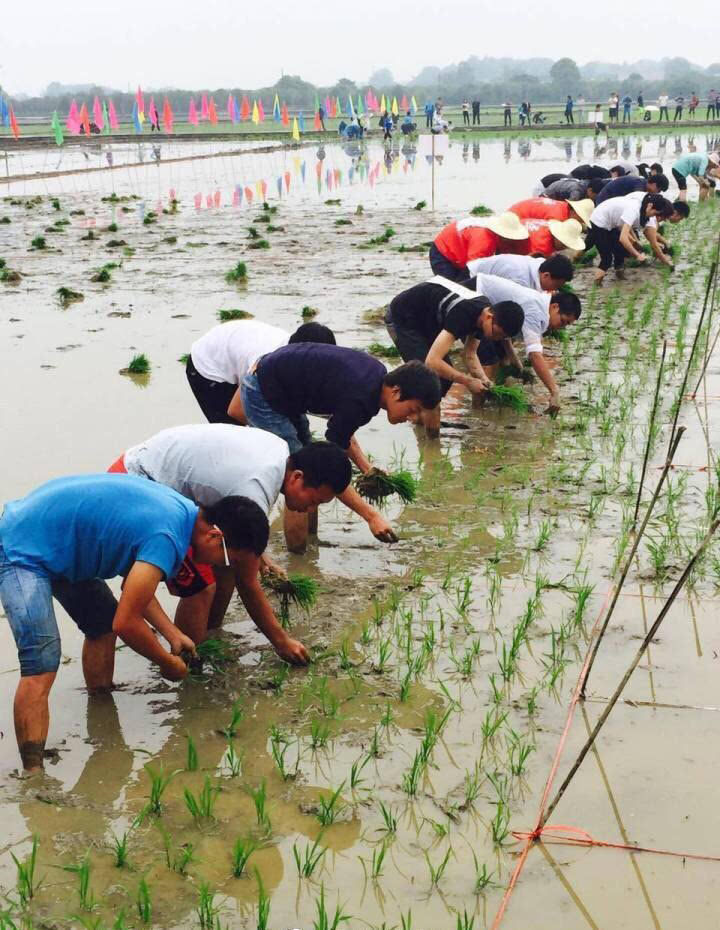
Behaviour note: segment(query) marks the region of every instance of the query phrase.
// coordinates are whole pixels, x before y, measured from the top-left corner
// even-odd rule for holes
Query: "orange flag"
[[[263,106],[261,98],[258,101],[258,109],[259,121],[262,122],[265,120],[265,115]]]
[[[213,98],[211,97],[209,104],[209,115],[208,117],[211,124],[217,125],[218,121],[216,106]]]
[[[89,115],[87,107],[85,103],[83,103],[80,112],[79,116],[79,120],[84,129],[86,135],[89,136],[90,134]]]
[[[284,177],[286,189],[288,193],[290,189],[291,179],[291,173],[288,171],[286,171]]]
[[[242,99],[241,110],[241,118],[244,122],[250,117],[251,111],[248,98],[245,94]]]
[[[322,130],[322,124],[319,113],[316,109],[314,121],[314,130],[318,131]]]
[[[281,118],[283,126],[289,126],[289,114],[287,104],[283,102],[281,113]]]
[[[246,186],[245,189],[245,196],[246,200],[248,203],[252,203],[253,197],[253,192],[251,188]]]
[[[12,105],[10,105],[10,124],[14,138],[18,139],[20,135],[20,131],[19,126],[16,119]]]

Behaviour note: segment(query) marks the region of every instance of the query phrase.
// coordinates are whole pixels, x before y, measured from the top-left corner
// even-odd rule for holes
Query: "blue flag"
[[[2,125],[7,128],[10,124],[9,113],[9,109],[5,99],[0,97],[0,117],[2,121]]]
[[[132,118],[133,122],[136,133],[142,133],[142,126],[139,119],[138,106],[137,101],[133,102]]]
[[[305,124],[304,115],[302,111],[301,111],[298,117],[298,123],[300,132],[303,133],[305,132]]]

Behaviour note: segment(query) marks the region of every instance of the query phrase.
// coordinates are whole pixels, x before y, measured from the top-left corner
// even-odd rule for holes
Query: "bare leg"
[[[213,568],[216,580],[214,596],[209,611],[207,630],[208,634],[221,627],[235,588],[235,571],[230,568]]]
[[[297,553],[301,553],[305,551],[307,543],[307,539],[309,531],[309,519],[307,513],[301,513],[289,510],[285,505],[283,517],[285,539],[288,550]]]
[[[180,600],[175,615],[175,625],[197,644],[203,642],[207,637],[209,615],[216,589],[216,585],[212,584],[196,594]]]
[[[56,672],[48,672],[37,675],[21,677],[16,691],[14,703],[14,719],[17,742],[24,769],[29,772],[43,770],[43,756],[49,728],[49,693],[56,676]]]
[[[437,439],[440,433],[441,411],[441,407],[439,404],[431,410],[423,410],[421,414],[421,421],[425,428],[427,437],[433,439]]]
[[[89,693],[93,693],[111,690],[113,685],[116,637],[114,633],[110,632],[100,637],[93,639],[86,638],[83,645],[82,656],[82,666],[85,680]]]

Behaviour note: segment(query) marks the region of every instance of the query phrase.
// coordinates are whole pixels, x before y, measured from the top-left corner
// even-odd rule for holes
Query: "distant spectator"
[[[472,125],[480,125],[480,102],[477,98],[472,101]]]
[[[465,98],[462,103],[462,107],[463,125],[470,126],[470,104],[467,98]]]
[[[585,117],[585,106],[586,104],[584,96],[581,94],[577,99],[576,104],[578,115],[578,121],[581,125],[584,121]]]
[[[326,131],[325,122],[324,123],[325,115],[325,110],[321,104],[318,108],[318,118],[321,124],[322,131]]]
[[[434,105],[429,101],[427,101],[424,108],[424,111],[426,119],[426,128],[432,128],[432,123],[434,111]]]
[[[410,135],[417,130],[417,123],[412,120],[411,110],[408,110],[404,118],[401,126],[401,130],[404,135]]]
[[[595,126],[595,138],[602,132],[606,133],[606,138],[609,134],[607,125],[603,120],[603,110],[601,104],[596,104],[592,115],[593,119],[592,120]],[[617,117],[617,109],[616,111],[616,119]]]
[[[614,123],[618,122],[619,102],[619,97],[616,92],[612,92],[608,100],[609,106],[609,119],[610,123]]]
[[[697,108],[699,104],[699,99],[696,93],[693,91],[688,107],[688,114],[690,119],[695,119],[695,113]]]
[[[383,140],[391,140],[394,124],[389,112],[386,109],[381,116],[379,122],[380,129],[383,129]]]
[[[714,121],[716,114],[716,94],[714,89],[710,89],[708,96],[708,99],[706,111],[706,120],[713,119]]]
[[[622,99],[623,109],[623,123],[627,122],[631,122],[632,99],[629,94],[626,93]]]
[[[504,108],[503,110],[504,126],[512,126],[512,105],[510,101],[506,101],[503,106]]]
[[[444,107],[444,103],[442,98],[438,97],[435,103],[434,110],[436,115],[441,115]]]
[[[662,121],[663,116],[663,112],[667,122],[669,122],[668,105],[669,98],[667,94],[664,93],[659,96],[658,100],[659,108],[660,108],[658,121]]]
[[[573,109],[574,103],[571,95],[567,95],[564,113],[566,124],[574,124]]]
[[[524,126],[527,121],[529,126],[530,120],[530,110],[528,102],[521,102],[518,108],[518,114],[521,126]]]
[[[645,106],[644,101],[644,97],[642,92],[639,92],[637,98],[637,104],[638,108],[643,109],[644,109]]]
[[[675,99],[675,104],[676,104],[673,122],[675,122],[682,119],[682,115],[684,106],[684,98],[682,95],[678,95]]]

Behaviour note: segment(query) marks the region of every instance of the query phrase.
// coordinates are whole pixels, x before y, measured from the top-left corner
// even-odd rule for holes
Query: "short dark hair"
[[[608,182],[609,178],[593,177],[587,183],[587,190],[592,192],[596,194],[600,193],[605,186]]]
[[[654,163],[650,165],[650,172],[654,174],[663,174],[663,168],[662,164],[658,163]]]
[[[307,343],[315,343],[332,345],[336,345],[336,340],[333,331],[328,327],[322,324],[315,322],[309,322],[300,325],[297,329],[290,337],[288,344]]]
[[[310,443],[290,455],[287,462],[288,469],[302,471],[304,483],[310,487],[315,488],[325,485],[330,486],[335,494],[341,494],[350,484],[352,473],[351,463],[345,451],[335,444],[323,440]]]
[[[689,204],[683,201],[677,200],[672,203],[673,212],[678,214],[682,216],[683,218],[687,218],[690,214],[690,208]]]
[[[517,303],[513,301],[501,301],[492,305],[491,308],[495,322],[505,333],[508,338],[513,338],[519,333],[524,323],[524,312],[521,306]]]
[[[387,373],[383,383],[390,387],[400,387],[400,400],[418,399],[425,409],[433,409],[440,403],[442,396],[442,391],[439,379],[424,363],[413,359]]]
[[[669,179],[663,174],[656,174],[648,177],[647,179],[647,183],[655,185],[660,193],[667,191],[669,186]]]
[[[572,280],[574,275],[573,263],[566,255],[553,255],[545,260],[539,267],[539,273],[548,272],[552,277],[568,281]]]
[[[201,512],[206,521],[219,527],[225,538],[227,546],[234,549],[243,549],[252,551],[256,555],[261,555],[266,550],[269,534],[269,523],[266,515],[257,503],[244,496],[228,496],[209,506],[202,507]]]
[[[577,320],[581,314],[581,301],[576,293],[569,291],[556,291],[552,295],[549,303],[557,305],[560,313],[564,315],[571,315]]]

